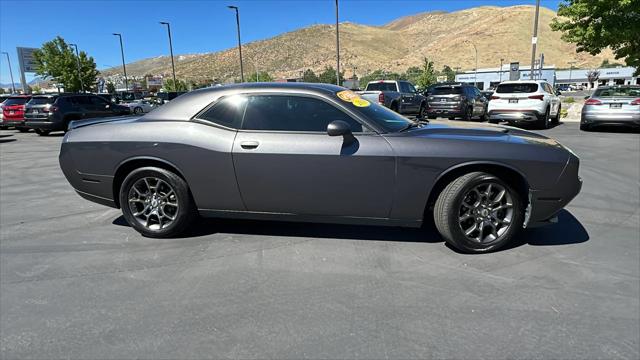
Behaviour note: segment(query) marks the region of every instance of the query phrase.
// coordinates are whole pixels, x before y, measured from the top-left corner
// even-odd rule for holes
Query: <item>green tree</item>
[[[404,78],[409,81],[413,84],[417,84],[417,82],[419,78],[422,73],[422,69],[416,66],[412,66],[407,69],[405,73]]]
[[[0,94],[4,94],[5,93],[5,89],[0,87]]]
[[[321,81],[319,79],[318,77],[313,70],[309,69],[308,69],[304,71],[302,78],[303,82],[313,83],[317,83]]]
[[[36,50],[33,54],[36,70],[36,74],[45,78],[51,79],[55,82],[64,85],[65,91],[72,92],[78,92],[81,88],[81,78],[86,90],[94,84],[99,73],[96,68],[95,60],[83,51],[79,52],[80,72],[80,78],[78,75],[77,57],[72,49],[65,41],[62,37],[59,36],[48,42],[44,43],[40,49]]]
[[[111,94],[115,93],[116,91],[115,84],[114,86],[113,82],[109,81],[106,85],[107,92]]]
[[[35,93],[40,93],[41,89],[41,87],[37,85],[36,85],[32,87],[32,92]]]
[[[426,89],[428,86],[437,82],[437,78],[433,62],[429,60],[425,57],[423,61],[422,71],[419,77],[418,77],[416,85],[421,89]]]
[[[168,79],[163,82],[165,83],[164,84],[163,89],[167,92],[174,92],[187,91],[188,87],[185,81],[184,81],[177,79],[175,85],[173,79]]]
[[[442,75],[447,77],[447,81],[450,82],[451,82],[455,81],[455,77],[456,73],[455,72],[450,66],[446,65],[445,64],[441,73]]]
[[[331,66],[327,66],[329,67],[325,67],[324,71],[318,76],[319,80],[319,82],[324,83],[332,84],[336,84],[336,70]],[[341,84],[344,79],[344,72],[340,72],[340,82]]]
[[[268,72],[264,71],[260,71],[259,70],[257,78],[258,76],[257,82],[268,82],[273,81],[273,78]],[[248,82],[256,82],[256,76],[254,72],[251,76],[247,77],[246,80]]]
[[[563,31],[562,38],[566,41],[576,43],[578,52],[587,52],[593,55],[600,53],[603,49],[611,48],[615,55],[616,59],[624,59],[627,65],[637,68],[635,75],[640,75],[640,0],[563,0],[558,9],[558,17],[552,21],[551,28],[555,31]]]

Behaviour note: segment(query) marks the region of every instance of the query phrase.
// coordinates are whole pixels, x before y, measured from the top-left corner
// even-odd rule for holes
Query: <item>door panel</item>
[[[242,131],[237,134],[232,151],[237,180],[245,205],[249,211],[287,213],[313,215],[369,217],[388,217],[391,207],[395,177],[395,159],[388,142],[377,134],[356,135],[357,142],[343,148],[343,137],[331,137],[324,133],[297,133]]]

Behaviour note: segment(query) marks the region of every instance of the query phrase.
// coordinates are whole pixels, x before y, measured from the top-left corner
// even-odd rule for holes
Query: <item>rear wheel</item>
[[[468,107],[463,115],[462,120],[466,121],[470,121],[472,119],[473,115],[473,111],[471,107]]]
[[[393,111],[398,112],[399,108],[398,110],[398,106],[397,103],[393,103],[390,105],[390,109]]]
[[[591,126],[590,126],[587,124],[580,124],[580,130],[585,131],[591,131]]]
[[[506,183],[496,176],[482,172],[472,172],[459,177],[450,183],[439,195],[434,208],[434,220],[436,227],[447,243],[461,251],[471,253],[487,252],[499,249],[511,241],[513,237],[522,225],[524,218],[524,207],[518,193]]]
[[[49,135],[50,131],[49,130],[35,129],[35,131],[37,134],[41,136],[45,136]]]
[[[560,119],[561,115],[561,105],[558,105],[557,113],[555,117],[553,119],[553,123],[555,124],[559,124]]]
[[[420,118],[427,118],[428,114],[427,116],[426,108],[425,104],[422,104],[420,107],[419,114],[418,114]]]
[[[29,131],[29,128],[23,127],[16,127],[16,131],[17,130],[22,133],[25,133]]]
[[[143,111],[143,109],[139,107],[135,107],[133,112],[135,113],[133,114],[141,114]]]
[[[144,236],[158,238],[172,237],[183,233],[196,217],[196,209],[187,184],[181,177],[167,170],[154,167],[145,167],[134,170],[126,177],[121,187],[119,198],[123,214],[126,220],[130,225]]]
[[[542,117],[540,117],[538,121],[539,127],[539,128],[544,129],[548,129],[550,126],[550,110],[548,106],[545,113]]]

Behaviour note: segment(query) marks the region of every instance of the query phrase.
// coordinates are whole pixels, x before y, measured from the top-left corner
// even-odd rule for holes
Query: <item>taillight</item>
[[[629,104],[634,105],[640,105],[640,98],[638,98],[634,100]]]
[[[587,99],[584,104],[587,105],[602,105],[602,102],[596,99],[590,99],[592,98],[588,99]]]
[[[496,100],[501,98],[498,96],[493,95],[489,98],[492,100]]]
[[[384,94],[382,93],[380,93],[378,97],[378,102],[382,104],[384,104],[385,98],[384,99]]]
[[[531,95],[527,97],[530,99],[537,99],[543,101],[544,99],[544,95]]]

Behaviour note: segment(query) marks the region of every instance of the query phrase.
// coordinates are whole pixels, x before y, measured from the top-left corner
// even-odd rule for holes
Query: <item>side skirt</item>
[[[211,218],[226,218],[256,220],[284,221],[299,222],[324,223],[341,224],[364,225],[389,226],[419,228],[422,224],[422,219],[412,220],[362,217],[342,216],[333,216],[305,215],[286,213],[254,212],[248,211],[234,211],[206,209],[199,209],[200,216]]]

